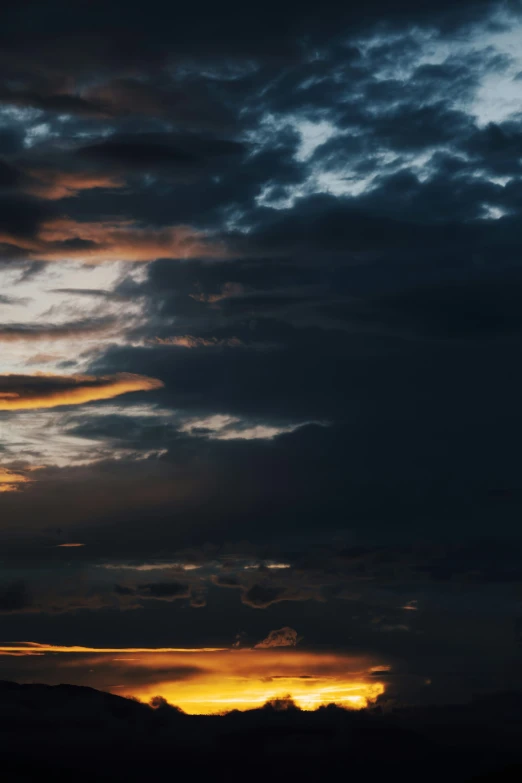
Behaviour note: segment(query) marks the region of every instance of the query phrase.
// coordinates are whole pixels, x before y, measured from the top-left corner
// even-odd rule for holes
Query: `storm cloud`
[[[4,638],[98,649],[217,647],[250,655],[373,652],[382,666],[393,660],[396,689],[411,701],[466,699],[476,692],[520,687],[520,483],[522,292],[520,265],[522,191],[520,90],[522,17],[516,2],[397,2],[272,4],[256,10],[234,1],[207,11],[158,4],[31,2],[9,5],[0,33],[0,544],[3,573],[0,596]],[[128,670],[129,688],[153,684],[137,665]],[[157,667],[168,679],[200,677],[189,668]],[[90,670],[64,666],[59,673],[87,685]],[[316,658],[299,674],[310,682],[322,673]],[[116,685],[114,667],[105,667],[101,686]],[[5,671],[30,665],[13,656]]]

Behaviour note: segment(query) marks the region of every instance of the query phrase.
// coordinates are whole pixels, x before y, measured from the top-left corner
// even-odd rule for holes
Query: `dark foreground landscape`
[[[282,700],[245,713],[233,712],[223,716],[189,716],[159,699],[151,706],[89,688],[73,686],[21,685],[11,682],[0,682],[0,737],[2,780],[24,781],[49,780],[106,780],[123,781],[212,777],[220,779],[275,780],[289,779],[367,781],[397,780],[402,781],[518,781],[522,779],[522,694],[506,693],[474,699],[470,704],[415,708],[398,708],[384,712],[379,707],[364,711],[347,711],[332,705],[307,713]]]

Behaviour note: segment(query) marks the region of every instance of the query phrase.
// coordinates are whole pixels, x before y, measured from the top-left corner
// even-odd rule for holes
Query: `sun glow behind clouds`
[[[141,700],[148,701],[159,691],[167,701],[180,707],[189,714],[213,714],[236,710],[242,711],[261,707],[269,700],[290,698],[299,707],[304,710],[313,710],[330,703],[353,709],[364,709],[385,691],[382,683],[374,682],[368,683],[356,680],[346,680],[324,677],[280,676],[272,681],[250,676],[242,678],[233,675],[218,677],[205,677],[190,683],[160,683],[154,688],[142,686],[139,691],[122,688],[115,691],[121,695],[136,696]]]
[[[298,650],[294,648],[250,649],[206,648],[97,648],[56,646],[25,642],[0,646],[0,655],[43,656],[51,655],[53,678],[58,671],[60,682],[85,684],[146,702],[158,695],[190,714],[213,714],[259,707],[270,700],[290,697],[301,709],[310,710],[331,703],[354,709],[363,709],[385,692],[385,684],[376,680],[375,671],[387,671],[387,666],[376,667],[376,662],[362,656]]]

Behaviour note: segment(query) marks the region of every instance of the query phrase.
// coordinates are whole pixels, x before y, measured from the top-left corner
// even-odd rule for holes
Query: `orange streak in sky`
[[[64,543],[62,544],[57,545],[58,548],[74,548],[86,546],[82,543]]]
[[[121,178],[114,176],[97,174],[86,172],[68,172],[49,169],[34,169],[27,172],[35,179],[24,187],[27,192],[41,198],[49,200],[57,200],[74,196],[82,191],[97,188],[123,188],[124,182]]]
[[[50,408],[67,405],[76,405],[89,402],[108,399],[131,392],[155,390],[164,386],[163,382],[157,379],[130,373],[120,373],[115,375],[103,377],[81,376],[57,376],[41,374],[25,378],[27,385],[24,389],[24,376],[5,375],[0,377],[0,410],[29,410],[43,408]],[[44,384],[31,386],[31,381],[38,381],[39,378],[47,378],[51,381],[49,388]],[[7,381],[2,391],[2,380]],[[56,380],[56,388],[50,385]]]
[[[62,646],[58,645],[42,644],[34,642],[16,642],[4,645],[0,645],[0,655],[15,652],[25,653],[27,655],[46,653],[75,653],[88,654],[93,653],[97,654],[114,653],[147,653],[151,654],[164,653],[189,653],[214,652],[228,649],[226,648],[171,648],[167,647],[163,648],[148,648],[144,647],[128,648],[101,648],[77,646]]]

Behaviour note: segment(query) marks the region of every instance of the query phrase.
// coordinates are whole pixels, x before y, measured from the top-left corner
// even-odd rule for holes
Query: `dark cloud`
[[[30,611],[33,605],[33,601],[29,593],[26,585],[22,582],[12,582],[14,583],[0,586],[0,613],[6,613]]]
[[[21,107],[31,107],[45,111],[61,113],[71,113],[90,116],[104,116],[104,111],[102,105],[84,99],[78,95],[64,94],[45,94],[29,89],[17,90],[11,89],[3,84],[0,88],[0,102]]]
[[[15,129],[5,127],[0,129],[0,154],[5,155],[11,155],[21,151],[22,145],[20,135]]]
[[[155,667],[152,671],[142,667],[138,667],[126,666],[126,677],[137,686],[157,683],[158,679],[171,682],[179,682],[197,677],[202,671],[201,667],[193,666],[175,666]],[[118,666],[113,664],[111,667],[107,667],[107,675],[114,677],[117,674]],[[155,697],[156,700],[152,704],[156,709],[162,706],[160,702],[161,697]],[[169,705],[166,701],[164,705]]]
[[[149,115],[153,117],[167,118],[179,127],[205,129],[221,129],[233,126],[233,113],[213,95],[211,79],[192,76],[173,84],[167,80],[161,81],[128,78],[119,78],[91,88],[88,92],[89,98],[102,105],[108,113],[116,115]]]
[[[113,300],[118,301],[125,301],[127,297],[122,294],[118,294],[118,292],[108,291],[102,289],[76,288],[62,288],[58,289],[53,289],[53,293],[59,293],[77,296],[81,296]]]
[[[318,597],[317,591],[306,587],[302,588],[291,586],[278,586],[268,583],[256,583],[244,587],[242,591],[241,598],[243,603],[253,608],[264,609],[275,603],[283,601],[296,601],[309,600]]]
[[[255,645],[255,648],[262,649],[276,647],[292,647],[297,645],[298,639],[297,631],[289,627],[285,627],[280,629],[271,631],[266,638]]]
[[[416,288],[385,296],[369,303],[367,310],[352,314],[352,318],[386,328],[402,330],[413,338],[470,339],[479,340],[497,337],[501,338],[520,331],[519,311],[522,299],[518,280],[503,281],[491,280],[458,281]]]
[[[243,602],[255,608],[264,608],[275,602],[283,600],[285,592],[284,589],[267,585],[254,584],[246,589],[242,595]]]
[[[514,620],[519,615],[521,493],[518,472],[522,378],[518,365],[522,280],[519,272],[522,124],[508,105],[517,69],[502,34],[517,35],[516,3],[440,2],[281,4],[254,12],[243,3],[179,10],[161,4],[82,3],[78,8],[53,0],[12,4],[0,33],[0,246],[6,315],[0,333],[6,367],[0,381],[3,482],[0,540],[8,573],[0,602],[8,638],[96,639],[100,646],[127,636],[131,644],[179,642],[249,638],[263,648],[296,643],[295,626],[312,645],[379,651],[397,661],[417,684],[432,679],[437,698],[471,693],[477,681],[518,683]],[[59,358],[50,374],[20,375],[19,342],[73,340],[78,349]],[[31,290],[27,322],[20,314],[17,287]],[[108,665],[103,687],[118,686]],[[172,680],[198,673],[164,671]],[[86,543],[79,549],[60,546],[63,541]]]
[[[20,183],[22,176],[20,171],[12,165],[3,160],[0,160],[0,189],[9,188],[14,188]]]
[[[10,245],[16,246],[16,239],[31,238],[37,234],[40,224],[52,214],[49,207],[42,202],[34,199],[10,196],[0,196],[0,227],[1,241],[6,249],[2,253],[8,255]]]
[[[23,304],[27,303],[27,299],[22,297],[23,298],[13,296],[5,295],[0,295],[0,303],[3,305],[10,305]]]
[[[197,576],[192,581],[180,582],[175,581],[161,582],[140,583],[135,586],[119,585],[114,585],[114,593],[118,596],[122,596],[124,603],[128,597],[134,597],[139,603],[131,604],[134,608],[137,605],[144,607],[143,601],[153,600],[165,602],[172,602],[181,599],[189,599],[190,606],[194,608],[201,608],[206,606],[207,602],[206,585],[204,580]]]
[[[151,583],[139,584],[135,592],[142,597],[169,601],[178,599],[188,597],[189,593],[189,585],[177,582],[157,583]]]
[[[117,325],[116,318],[102,318],[100,319],[84,320],[62,324],[0,324],[0,342],[12,342],[17,341],[28,342],[44,340],[74,339],[75,336],[87,336],[111,332]]]
[[[78,154],[87,159],[101,162],[125,171],[133,170],[152,171],[159,170],[163,175],[167,172],[182,179],[196,175],[201,175],[216,161],[238,155],[244,152],[244,147],[240,143],[222,139],[206,139],[195,136],[180,136],[165,134],[151,134],[139,135],[130,136],[113,137],[96,144],[84,147],[78,150]]]

